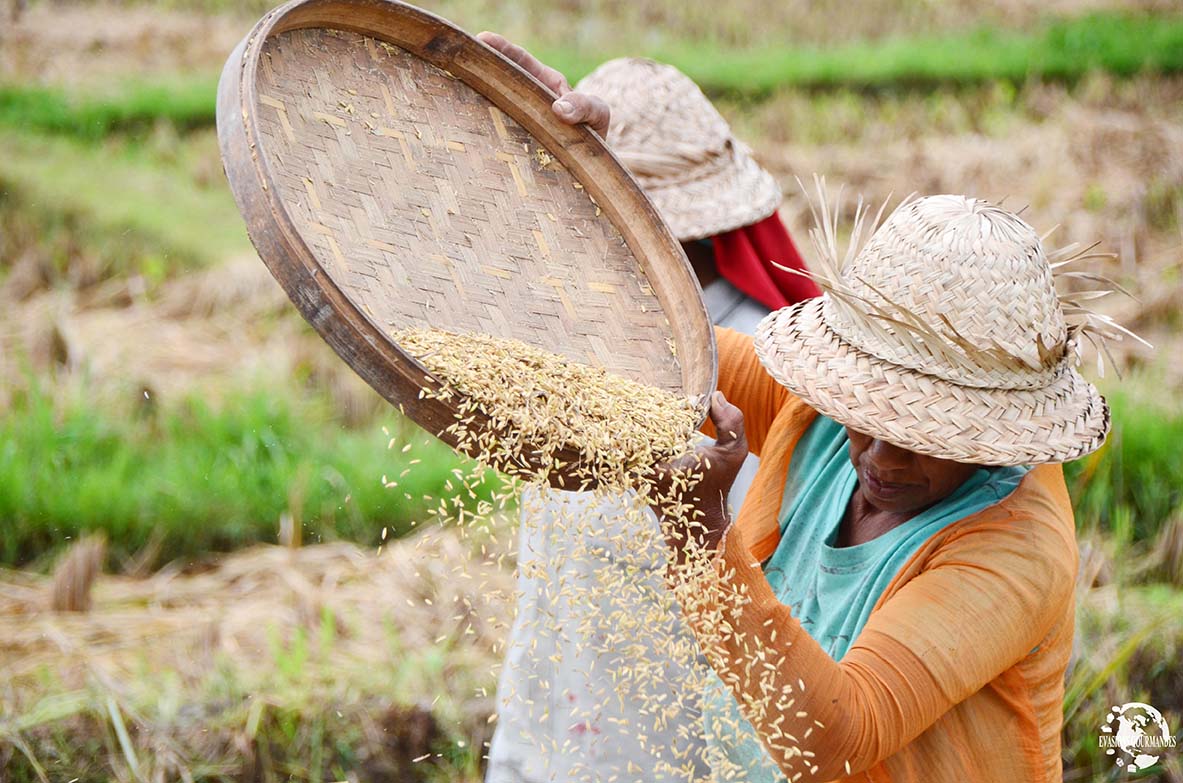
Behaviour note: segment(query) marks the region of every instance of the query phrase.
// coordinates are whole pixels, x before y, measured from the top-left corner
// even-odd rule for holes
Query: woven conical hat
[[[774,213],[783,197],[773,177],[755,162],[748,147],[734,137],[728,124],[692,79],[672,66],[640,58],[621,58],[604,63],[577,84],[575,89],[601,97],[611,106],[612,116],[607,142],[659,210],[676,237],[682,242],[707,237],[754,223]]]
[[[820,412],[856,430],[921,454],[975,464],[1008,465],[1069,461],[1101,446],[1109,428],[1109,412],[1103,397],[1075,369],[1077,355],[1054,284],[1051,267],[1035,229],[1013,214],[982,200],[948,195],[917,199],[901,206],[888,218],[850,263],[834,270],[825,296],[774,312],[757,328],[756,351],[772,376]]]

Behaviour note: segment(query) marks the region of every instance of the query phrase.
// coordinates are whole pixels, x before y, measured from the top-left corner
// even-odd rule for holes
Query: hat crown
[[[883,360],[966,386],[1002,389],[1032,389],[1047,386],[1064,368],[1067,358],[1067,330],[1051,269],[1037,232],[1018,216],[982,200],[942,194],[913,200],[898,207],[839,274],[845,295],[827,297],[825,320],[846,342]]]
[[[641,58],[619,58],[603,63],[576,85],[576,90],[601,97],[611,106],[611,121],[606,143],[661,213],[672,232],[682,242],[713,236],[755,223],[774,213],[781,201],[781,192],[774,178],[757,163],[746,146],[732,135],[730,126],[693,80],[672,66]]]
[[[674,67],[643,58],[620,58],[604,63],[577,84],[575,89],[601,97],[612,107],[611,125],[606,141],[643,187],[659,182],[677,181],[682,176],[701,175],[704,168],[715,162],[723,162],[720,157],[734,141],[730,126],[694,81]]]

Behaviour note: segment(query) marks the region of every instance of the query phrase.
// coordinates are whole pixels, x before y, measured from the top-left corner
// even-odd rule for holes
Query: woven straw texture
[[[986,202],[958,196],[934,196],[905,203],[894,212],[850,263],[833,270],[837,278],[822,282],[827,295],[773,313],[761,323],[756,336],[757,353],[772,376],[824,414],[857,430],[919,453],[976,464],[1003,465],[1069,461],[1101,446],[1110,422],[1104,398],[1075,369],[1077,353],[1068,333],[1049,264],[1036,231],[1016,216]]]
[[[398,47],[356,33],[314,28],[280,33],[264,42],[258,82],[261,147],[280,196],[297,228],[333,281],[387,334],[409,327],[430,327],[513,338],[665,389],[682,390],[682,374],[671,348],[671,330],[659,302],[622,236],[569,172],[512,119],[459,79]]]
[[[692,80],[672,66],[640,58],[623,58],[605,62],[576,85],[577,90],[602,97],[612,108],[612,120],[607,141],[662,214],[673,233],[683,242],[703,238],[752,224],[774,213],[783,197],[773,177],[755,162],[748,147],[734,137],[727,122]]]

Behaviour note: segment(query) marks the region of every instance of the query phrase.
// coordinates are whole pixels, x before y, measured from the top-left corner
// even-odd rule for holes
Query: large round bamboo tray
[[[267,14],[229,56],[218,87],[218,134],[227,176],[258,253],[307,320],[355,371],[420,425],[456,445],[446,432],[455,410],[420,390],[440,384],[389,336],[400,329],[419,326],[508,337],[681,394],[708,395],[715,387],[717,362],[712,330],[699,287],[681,248],[643,193],[593,131],[560,123],[549,108],[554,95],[515,64],[449,23],[417,8],[388,0],[294,0]]]

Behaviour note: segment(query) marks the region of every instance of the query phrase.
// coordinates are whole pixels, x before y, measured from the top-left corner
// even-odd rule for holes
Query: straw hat
[[[601,97],[610,105],[612,114],[607,143],[656,206],[677,238],[683,242],[703,238],[752,224],[774,213],[781,201],[781,192],[773,177],[755,162],[748,147],[734,137],[728,124],[693,81],[673,66],[638,58],[622,58],[606,62],[578,83],[574,89]]]
[[[953,194],[909,200],[894,211],[860,251],[857,244],[868,212],[860,208],[851,244],[842,262],[838,260],[835,225],[823,200],[819,229],[812,231],[821,271],[816,276],[826,295],[772,313],[759,325],[754,343],[760,359],[772,376],[820,412],[853,429],[921,454],[976,464],[1007,465],[1064,462],[1096,450],[1103,442],[1109,428],[1109,410],[1103,398],[1076,370],[1079,337],[1119,337],[1122,328],[1056,293],[1052,268],[1037,232],[1017,216],[987,202]]]

